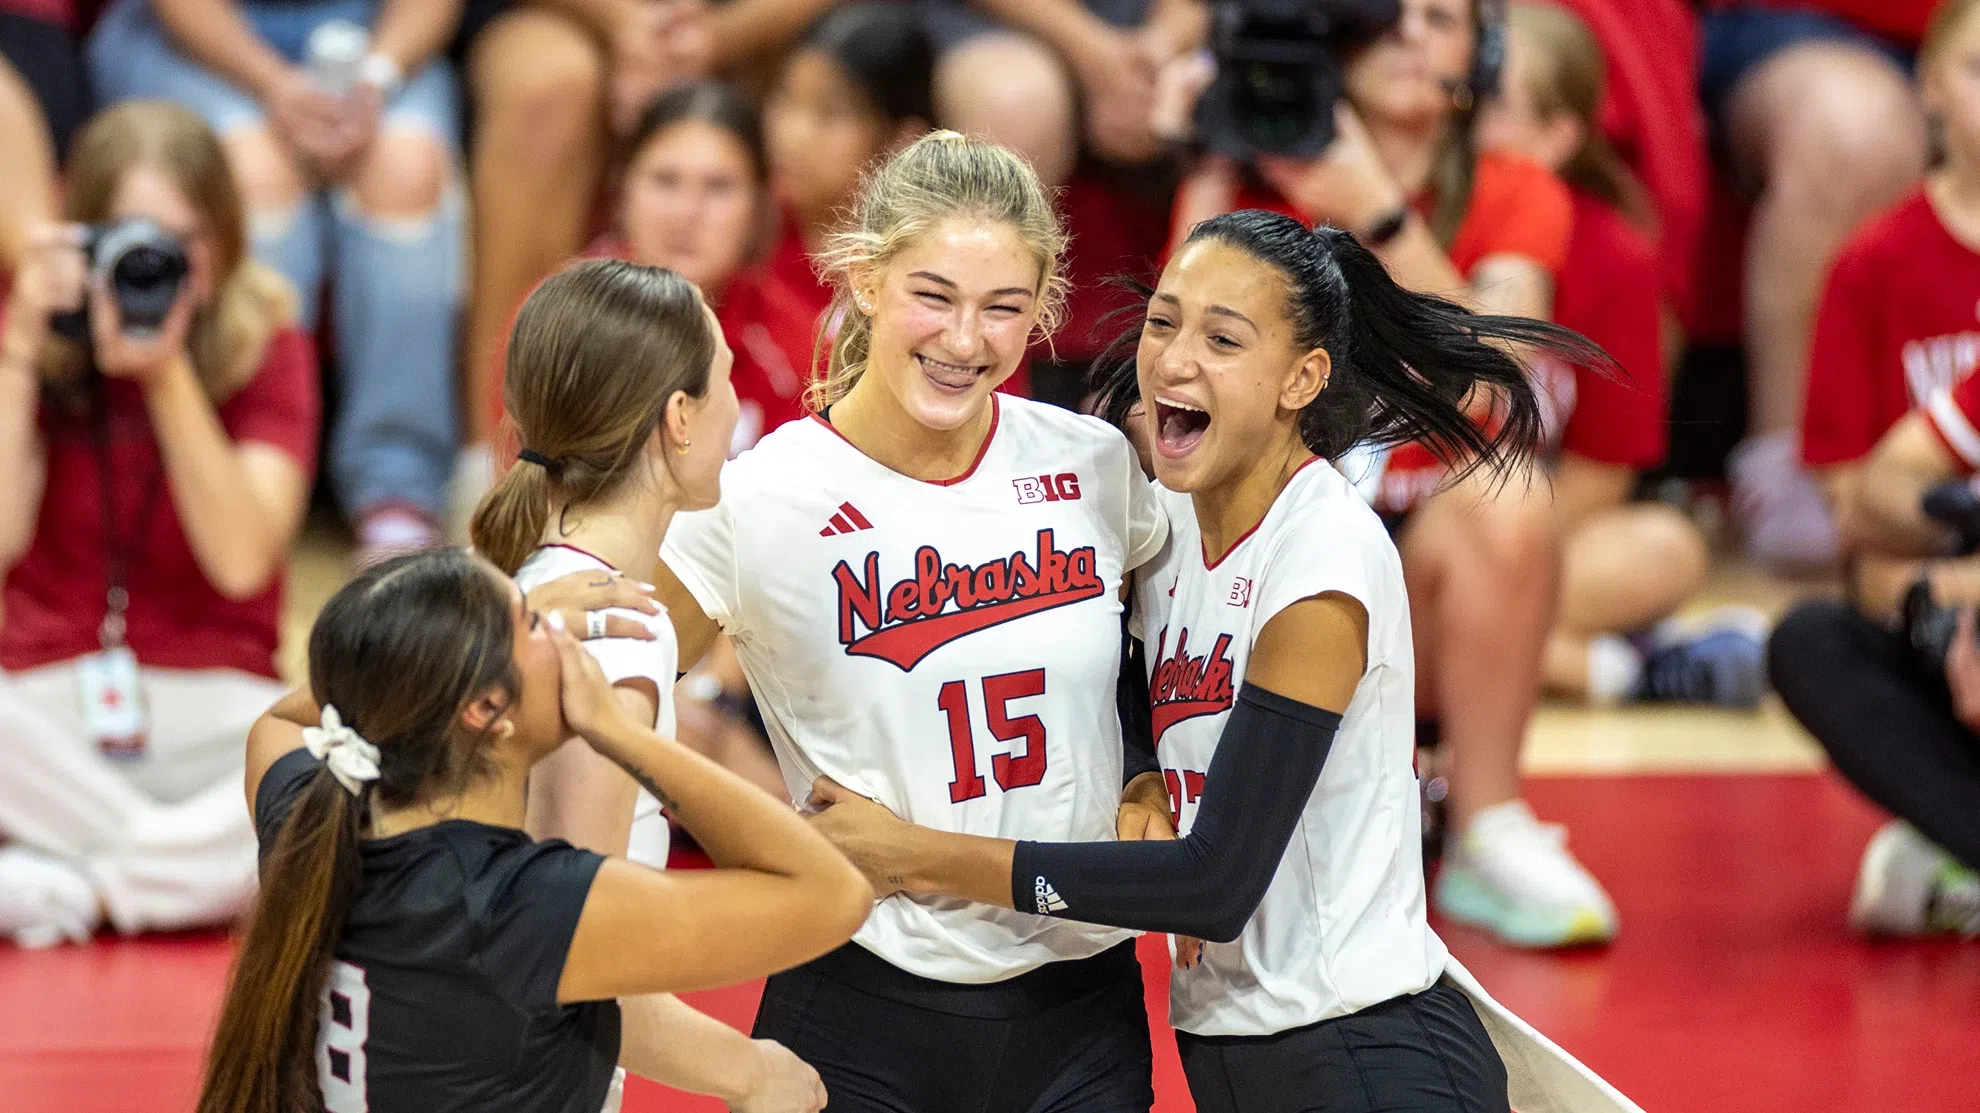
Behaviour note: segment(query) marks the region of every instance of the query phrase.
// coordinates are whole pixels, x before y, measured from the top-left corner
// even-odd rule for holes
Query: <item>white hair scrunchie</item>
[[[378,748],[365,740],[353,729],[344,725],[335,707],[327,705],[322,708],[320,727],[303,728],[303,741],[310,753],[324,764],[352,796],[360,795],[365,784],[376,780],[380,775]]]

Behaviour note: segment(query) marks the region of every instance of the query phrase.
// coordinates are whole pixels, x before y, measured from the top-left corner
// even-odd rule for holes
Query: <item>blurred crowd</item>
[[[1270,208],[1387,243],[1397,281],[1489,312],[1556,320],[1602,344],[1626,374],[1536,363],[1551,406],[1543,483],[1454,482],[1415,444],[1337,461],[1390,523],[1405,563],[1418,658],[1421,767],[1436,816],[1437,907],[1517,945],[1613,936],[1620,920],[1601,884],[1520,798],[1519,757],[1538,701],[1690,702],[1751,711],[1772,685],[1849,779],[1895,816],[1867,850],[1851,919],[1868,932],[1980,931],[1980,651],[1970,610],[1980,596],[1980,506],[1965,479],[1979,465],[1980,215],[1980,1],[1964,0],[1401,0],[1399,23],[1346,55],[1335,140],[1319,157],[1237,161],[1204,152],[1191,111],[1212,73],[1218,4],[1195,0],[0,0],[0,497],[0,928],[29,944],[109,926],[126,933],[215,922],[239,910],[252,883],[252,850],[207,839],[176,810],[205,793],[238,792],[240,737],[281,691],[274,664],[286,560],[313,501],[332,505],[354,532],[358,565],[451,539],[513,450],[502,434],[502,349],[517,305],[559,263],[589,252],[671,267],[703,288],[733,349],[743,413],[732,452],[804,413],[803,396],[831,299],[812,262],[870,164],[935,126],[991,138],[1024,154],[1058,196],[1073,233],[1068,321],[1005,388],[1075,407],[1129,297],[1108,276],[1147,277],[1191,223],[1233,208]],[[682,682],[682,733],[780,792],[740,669],[721,656]],[[1838,571],[1846,598],[1797,606],[1772,633],[1756,611],[1696,608],[1716,544],[1778,571]],[[169,306],[135,325],[113,261],[133,226],[182,247],[184,276]]]

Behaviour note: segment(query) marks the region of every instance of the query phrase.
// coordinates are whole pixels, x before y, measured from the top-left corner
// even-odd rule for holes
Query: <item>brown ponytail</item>
[[[332,597],[310,631],[310,690],[380,752],[379,777],[355,797],[326,769],[319,769],[294,802],[261,866],[261,894],[234,967],[209,1057],[196,1113],[294,1113],[322,1109],[315,1050],[323,989],[362,875],[359,842],[374,807],[396,809],[422,802],[448,800],[492,768],[485,749],[488,735],[466,729],[461,714],[472,702],[494,691],[505,705],[521,693],[513,657],[512,586],[483,561],[458,548],[403,556],[366,571]]]
[[[524,303],[514,325],[505,368],[505,404],[526,454],[483,499],[469,527],[474,547],[505,573],[513,575],[544,539],[553,503],[565,511],[615,490],[633,471],[675,393],[704,397],[717,348],[695,285],[671,271],[608,258],[577,262],[546,279]]]

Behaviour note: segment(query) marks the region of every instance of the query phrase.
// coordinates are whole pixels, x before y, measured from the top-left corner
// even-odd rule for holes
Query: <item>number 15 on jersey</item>
[[[983,677],[979,686],[987,725],[994,738],[1011,744],[1008,750],[991,755],[991,774],[1003,791],[1036,785],[1045,777],[1047,759],[1045,726],[1037,714],[1012,714],[1009,702],[1046,693],[1045,670],[1034,669]],[[987,787],[979,768],[969,706],[969,683],[956,679],[942,684],[937,702],[947,719],[955,775],[950,785],[951,802],[958,803],[985,796]]]

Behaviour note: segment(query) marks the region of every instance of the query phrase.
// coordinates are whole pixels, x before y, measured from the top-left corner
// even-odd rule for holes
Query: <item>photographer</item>
[[[1440,737],[1452,835],[1434,895],[1441,913],[1486,928],[1511,945],[1540,947],[1607,940],[1616,930],[1616,911],[1599,884],[1520,798],[1519,756],[1540,689],[1543,650],[1553,622],[1561,555],[1553,508],[1544,483],[1476,477],[1451,485],[1435,453],[1407,444],[1377,459],[1341,461],[1390,525],[1404,561],[1415,631],[1418,713]],[[1477,310],[1547,319],[1570,236],[1573,204],[1565,187],[1543,167],[1521,156],[1476,150],[1472,133],[1478,103],[1496,87],[1504,49],[1503,13],[1493,0],[1402,0],[1388,26],[1363,24],[1328,41],[1341,79],[1330,143],[1314,157],[1261,153],[1247,164],[1228,154],[1210,153],[1189,173],[1179,193],[1173,228],[1178,241],[1197,222],[1227,210],[1262,207],[1347,230],[1378,256],[1401,286],[1459,299]],[[1174,134],[1179,105],[1194,104],[1209,75],[1187,73],[1187,63],[1169,69],[1156,103],[1157,129]],[[1251,127],[1243,117],[1222,126],[1199,110],[1197,132],[1215,151],[1229,133]],[[1381,7],[1361,0],[1340,0],[1329,7],[1342,18]],[[1211,84],[1204,104],[1215,107],[1221,87]]]
[[[127,102],[94,118],[80,135],[68,165],[66,224],[34,227],[0,326],[0,475],[0,559],[7,569],[0,632],[0,886],[0,931],[30,945],[85,938],[105,919],[122,932],[183,928],[229,918],[253,891],[256,842],[240,803],[241,737],[282,691],[273,666],[287,552],[304,513],[318,436],[317,372],[284,279],[245,257],[246,223],[220,142],[191,111],[161,102]]]
[[[1879,624],[1845,603],[1813,600],[1796,607],[1778,625],[1769,644],[1769,674],[1787,706],[1826,750],[1840,773],[1898,818],[1880,831],[1866,849],[1850,911],[1852,925],[1870,934],[1980,934],[1980,719],[1980,640],[1973,615],[1980,600],[1980,558],[1973,555],[1980,519],[1971,478],[1980,460],[1980,379],[1969,377],[1955,388],[1938,390],[1885,434],[1841,508],[1845,532],[1857,552],[1889,558],[1919,558],[1917,580],[1905,599],[1903,620],[1895,630]],[[1932,559],[1955,550],[1966,556]]]

